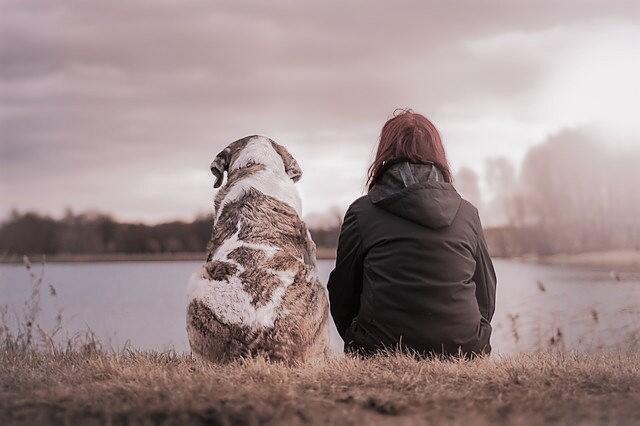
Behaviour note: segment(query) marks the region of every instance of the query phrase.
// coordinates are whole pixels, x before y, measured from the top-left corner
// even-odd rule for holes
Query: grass
[[[202,423],[225,424],[412,424],[416,423],[433,424],[638,424],[640,420],[640,355],[615,353],[585,356],[576,354],[544,353],[467,361],[418,360],[407,356],[397,355],[366,360],[345,357],[320,364],[288,367],[259,360],[245,360],[222,366],[199,361],[189,356],[172,353],[139,352],[107,353],[98,350],[43,352],[5,349],[0,354],[0,424],[9,424],[101,422],[114,423],[149,422],[165,424]]]

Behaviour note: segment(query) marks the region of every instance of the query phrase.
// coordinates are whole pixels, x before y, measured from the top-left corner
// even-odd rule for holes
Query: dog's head
[[[266,137],[257,135],[251,135],[233,142],[218,154],[211,164],[211,171],[215,178],[214,188],[218,188],[222,185],[224,178],[224,171],[228,172],[252,164],[262,164],[266,167],[276,170],[281,170],[295,182],[299,180],[302,175],[302,170],[296,161],[286,148]]]

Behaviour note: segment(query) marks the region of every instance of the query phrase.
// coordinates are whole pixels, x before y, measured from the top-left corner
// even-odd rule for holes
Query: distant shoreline
[[[603,251],[599,252],[590,252],[578,254],[559,254],[547,256],[533,256],[493,257],[546,265],[585,267],[605,271],[628,272],[640,272],[640,251]],[[175,261],[204,261],[206,255],[202,252],[181,252],[179,253],[115,253],[93,254],[62,254],[45,256],[38,254],[28,256],[29,260],[36,265],[44,260],[47,263],[77,263],[100,262],[135,262],[158,261],[170,262]],[[317,258],[321,260],[334,260],[336,254],[335,249],[327,248],[317,248]],[[9,256],[0,256],[0,264],[20,264],[24,261],[22,256],[13,255]]]
[[[611,250],[609,251],[588,252],[576,254],[558,254],[528,259],[524,258],[523,260],[534,261],[541,264],[586,267],[601,270],[616,272],[640,272],[640,251],[626,250],[619,250],[617,251]]]
[[[162,261],[168,262],[175,261],[204,261],[207,255],[203,252],[181,252],[179,253],[114,253],[92,254],[62,254],[52,255],[32,254],[27,256],[32,264],[44,263],[78,263],[101,262],[129,262]],[[317,258],[324,260],[331,260],[335,259],[335,249],[321,248],[317,248]],[[0,256],[0,264],[23,264],[23,256],[15,255]]]

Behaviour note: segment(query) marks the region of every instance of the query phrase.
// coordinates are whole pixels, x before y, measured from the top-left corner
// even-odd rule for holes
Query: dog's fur
[[[222,362],[249,356],[264,356],[271,360],[289,363],[303,362],[325,356],[329,347],[329,318],[327,295],[317,276],[315,246],[305,224],[300,218],[301,201],[294,185],[302,173],[297,163],[285,148],[263,136],[250,136],[232,143],[219,154],[211,165],[216,179],[215,187],[219,186],[227,170],[227,183],[216,194],[214,224],[206,262],[201,272],[192,278],[189,304],[187,310],[187,331],[193,353],[213,361]]]

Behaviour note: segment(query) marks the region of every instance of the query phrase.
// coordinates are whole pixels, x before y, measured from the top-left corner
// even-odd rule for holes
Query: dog
[[[201,271],[192,277],[187,316],[187,332],[192,352],[207,360],[223,363],[240,358],[261,356],[273,361],[293,364],[323,358],[329,354],[330,320],[326,290],[319,281],[316,266],[316,247],[305,224],[301,219],[301,201],[295,185],[302,175],[299,165],[286,148],[263,136],[253,135],[235,141],[219,153],[210,167],[215,179],[214,188],[220,188],[227,171],[227,182],[218,192],[214,201],[214,223],[206,261]]]

